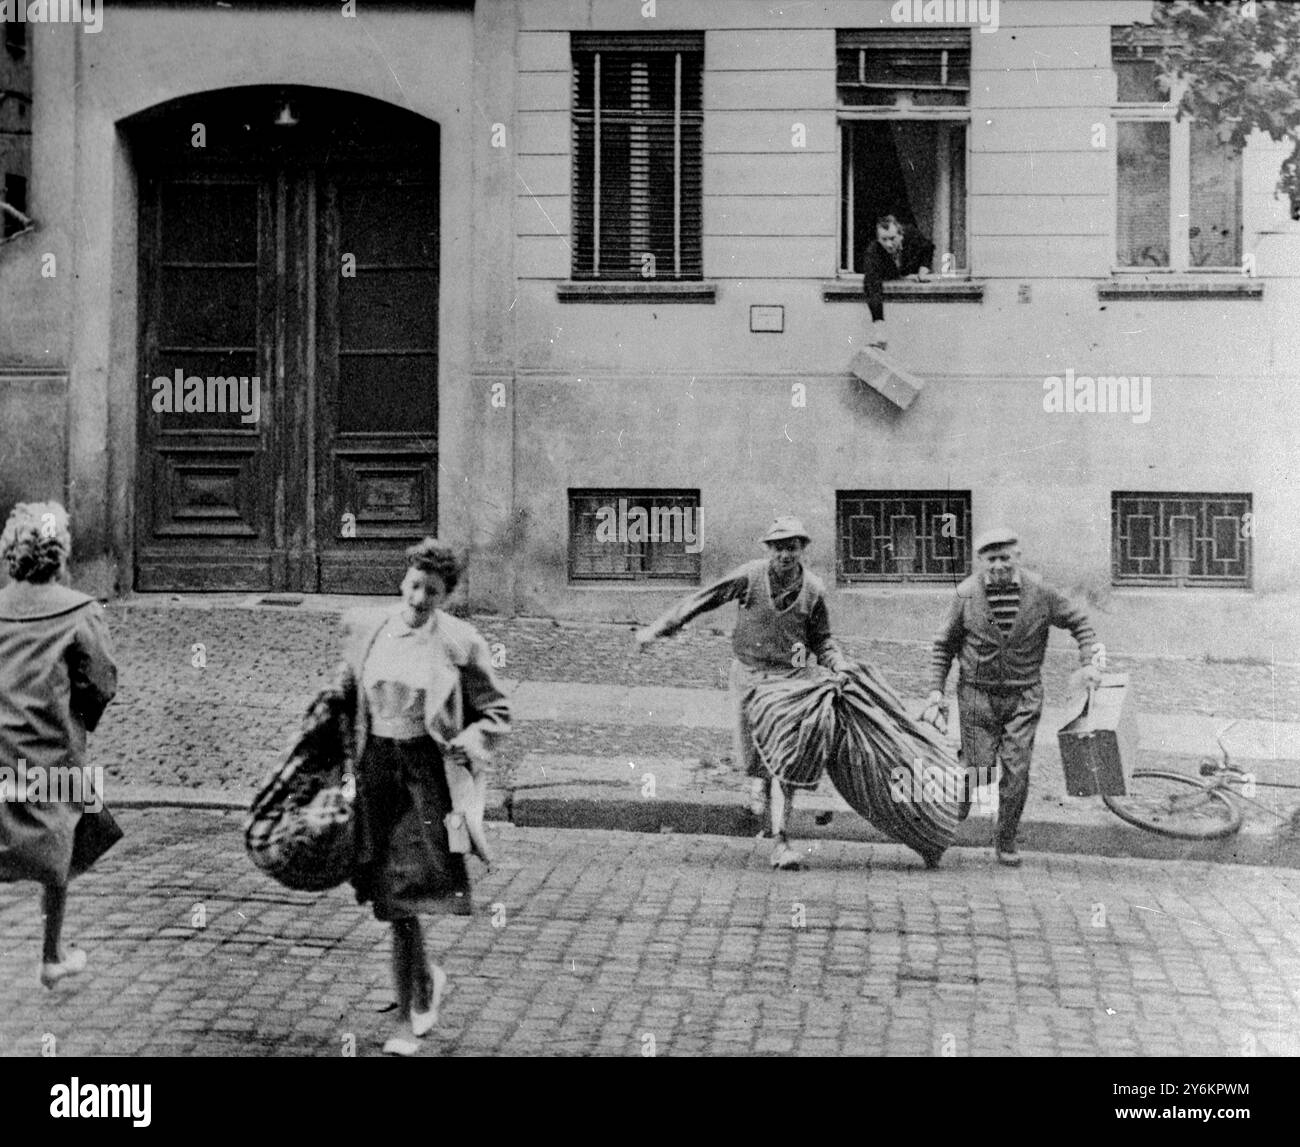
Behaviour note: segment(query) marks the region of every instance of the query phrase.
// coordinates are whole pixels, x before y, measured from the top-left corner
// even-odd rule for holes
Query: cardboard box
[[[856,353],[850,365],[853,374],[901,409],[907,409],[923,386],[922,380],[902,368],[878,348],[864,347]]]
[[[1134,717],[1124,709],[1129,679],[1127,674],[1103,674],[1101,685],[1091,694],[1091,706],[1085,696],[1058,732],[1058,740],[1068,794],[1073,796],[1126,795],[1128,783],[1136,758],[1137,739]]]

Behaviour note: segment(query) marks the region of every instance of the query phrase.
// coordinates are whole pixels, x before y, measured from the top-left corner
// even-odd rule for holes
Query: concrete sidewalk
[[[699,689],[605,686],[581,683],[506,681],[517,723],[548,722],[581,726],[627,726],[646,731],[644,749],[630,757],[609,755],[598,742],[583,754],[530,752],[489,796],[489,817],[527,827],[592,828],[753,836],[758,826],[745,807],[743,776],[725,764],[673,755],[674,729],[730,729],[730,697],[725,691]],[[1160,837],[1120,821],[1098,799],[1067,796],[1055,733],[1067,714],[1064,707],[1046,708],[1035,747],[1030,796],[1019,834],[1023,847],[1032,851],[1159,859],[1187,859],[1300,868],[1300,839],[1291,827],[1290,814],[1300,800],[1300,790],[1260,788],[1240,833],[1221,841],[1194,842]],[[1216,751],[1214,735],[1224,722],[1195,714],[1139,714],[1138,725],[1142,741],[1138,767],[1163,767],[1194,775],[1198,757]],[[1224,739],[1234,759],[1262,782],[1295,783],[1300,776],[1300,724],[1248,720],[1237,723]],[[818,791],[800,793],[791,833],[806,844],[833,839],[880,843],[887,839],[857,815],[824,780]],[[251,795],[172,786],[128,785],[108,782],[109,807],[132,808],[165,806],[244,810]],[[997,823],[997,790],[992,787],[981,791],[969,818],[961,827],[955,846],[988,848]],[[815,825],[815,815],[836,813],[830,825]]]
[[[502,685],[511,696],[515,717],[520,720],[600,723],[718,729],[731,729],[732,702],[727,691],[689,688],[611,686],[582,683],[506,681]],[[1181,756],[1219,755],[1215,735],[1228,721],[1204,715],[1138,713],[1136,719],[1142,749]],[[1232,757],[1257,761],[1300,760],[1300,723],[1246,719],[1237,721],[1224,739]],[[1066,721],[1067,705],[1045,705],[1039,734],[1053,733]]]

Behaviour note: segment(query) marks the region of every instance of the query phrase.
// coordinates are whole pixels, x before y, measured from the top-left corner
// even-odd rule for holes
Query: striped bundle
[[[855,662],[843,681],[829,675],[816,678],[772,679],[755,683],[745,698],[759,755],[773,776],[795,787],[815,787],[824,769],[844,800],[886,835],[918,852],[931,864],[951,845],[956,831],[964,774],[946,739],[933,728],[909,716],[896,693],[872,666]]]

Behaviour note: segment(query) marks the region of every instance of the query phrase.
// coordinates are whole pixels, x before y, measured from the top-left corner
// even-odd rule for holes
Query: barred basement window
[[[575,582],[634,581],[665,581],[698,584],[700,574],[700,553],[703,541],[699,490],[586,489],[569,491],[569,576]]]
[[[628,280],[698,280],[702,278],[702,80],[704,41],[702,34],[647,34],[597,35],[573,34],[571,41],[573,64],[573,279]]]
[[[970,79],[970,29],[934,29],[930,30],[850,30],[837,32],[837,96],[842,140],[840,268],[845,273],[861,272],[865,250],[874,239],[877,217],[891,212],[917,228],[935,243],[935,272],[954,273],[966,269],[966,149]]]
[[[839,583],[886,581],[957,581],[971,572],[971,495],[969,491],[851,491],[837,493],[837,574]]]
[[[1250,588],[1253,531],[1252,496],[1248,494],[1139,493],[1121,492],[1112,493],[1112,518],[1113,582],[1117,585],[1230,586]]]
[[[1158,86],[1160,46],[1152,29],[1125,27],[1112,28],[1112,62],[1117,78],[1117,103],[1114,109],[1117,165],[1116,266],[1125,269],[1164,268],[1173,271],[1212,269],[1240,272],[1242,261],[1242,153],[1220,143],[1213,127],[1175,118],[1175,101]]]

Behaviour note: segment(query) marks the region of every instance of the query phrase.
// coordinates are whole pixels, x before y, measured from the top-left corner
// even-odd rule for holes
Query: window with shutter
[[[876,219],[890,213],[934,240],[936,273],[957,274],[966,268],[966,156],[970,77],[970,29],[869,30],[855,29],[837,33],[837,92],[842,141],[840,270],[845,273],[861,272],[867,247],[874,241]]]
[[[572,36],[573,76],[573,191],[574,279],[622,281],[695,280],[702,279],[702,35],[577,35]]]

